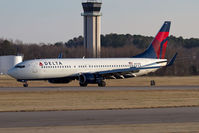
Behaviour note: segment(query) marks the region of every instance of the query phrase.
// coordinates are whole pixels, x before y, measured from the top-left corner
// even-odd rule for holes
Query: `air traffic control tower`
[[[101,50],[101,36],[100,38],[101,32],[101,16],[102,14],[100,13],[102,2],[101,0],[83,0],[82,4],[84,12],[84,13],[80,14],[84,17],[84,46],[86,50],[87,57],[92,58],[100,58]]]

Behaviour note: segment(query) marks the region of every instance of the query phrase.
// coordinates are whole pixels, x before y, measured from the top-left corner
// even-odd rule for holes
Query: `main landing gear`
[[[106,86],[106,82],[104,81],[100,81],[98,84],[99,87],[105,87]]]
[[[100,81],[97,83],[99,87],[105,87],[106,86],[106,82],[102,80],[103,81]],[[87,87],[88,83],[87,82],[83,83],[80,82],[79,85],[82,87]]]
[[[87,87],[88,83],[81,83],[80,81],[79,85],[82,87]]]

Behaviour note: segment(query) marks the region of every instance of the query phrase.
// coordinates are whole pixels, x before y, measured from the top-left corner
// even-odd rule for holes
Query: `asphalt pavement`
[[[0,88],[0,91],[54,91],[52,90],[57,91],[55,90],[62,91],[62,90],[65,91],[82,91],[97,90],[95,91],[102,90],[108,90],[106,91],[111,90],[189,90],[194,89],[199,90],[199,86],[142,86],[144,87],[140,86],[136,87],[136,86],[134,87],[30,87],[26,88],[22,87],[15,87],[11,88],[11,87],[4,88]]]
[[[0,128],[6,128],[27,127],[38,127],[61,126],[75,126],[98,125],[111,125],[130,124],[134,124],[169,123],[178,123],[195,122],[199,122],[199,107],[184,107],[180,108],[163,108],[145,109],[141,109],[119,110],[94,110],[72,111],[66,111],[44,112],[4,112],[0,113]]]

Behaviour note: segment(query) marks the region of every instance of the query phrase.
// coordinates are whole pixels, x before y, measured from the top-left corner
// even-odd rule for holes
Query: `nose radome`
[[[12,68],[8,70],[7,74],[12,77],[14,76],[14,72],[13,68]]]

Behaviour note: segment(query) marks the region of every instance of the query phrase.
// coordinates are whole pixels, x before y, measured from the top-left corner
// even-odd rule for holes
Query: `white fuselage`
[[[138,76],[146,74],[155,71],[160,67],[166,66],[167,62],[167,59],[159,59],[139,58],[101,58],[97,59],[43,59],[31,60],[23,62],[17,65],[9,71],[9,75],[10,75],[15,78],[21,80],[32,80],[47,79],[54,78],[69,77],[76,76],[83,73],[91,73],[105,71],[121,69],[127,69],[132,67],[141,68],[148,67],[148,69],[142,69],[138,72],[133,74],[135,75],[133,76]],[[156,63],[159,62],[161,63]]]

